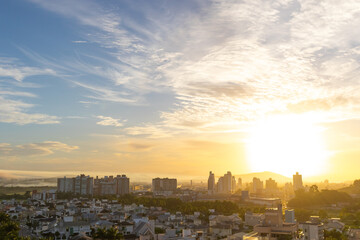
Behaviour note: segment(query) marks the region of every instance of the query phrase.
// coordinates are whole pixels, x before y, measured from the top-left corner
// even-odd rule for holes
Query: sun
[[[310,118],[288,115],[290,116],[282,116],[270,117],[264,120],[258,122],[251,128],[249,136],[246,142],[247,158],[249,164],[252,171],[256,172],[267,171],[275,172],[287,176],[291,176],[294,172],[299,172],[306,176],[313,176],[321,173],[325,171],[326,161],[328,154],[324,146],[324,142],[321,135],[322,129],[311,122]]]

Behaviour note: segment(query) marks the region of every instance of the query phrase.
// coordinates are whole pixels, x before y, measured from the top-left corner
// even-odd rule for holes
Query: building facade
[[[297,171],[295,175],[293,175],[293,187],[294,191],[296,191],[300,189],[303,189],[302,175],[300,175]]]
[[[105,176],[104,178],[100,178],[96,177],[94,181],[94,194],[97,195],[117,195],[121,196],[122,195],[129,194],[130,192],[130,182],[129,178],[124,175],[117,175],[116,177],[110,176]]]
[[[234,175],[233,177],[230,171],[223,175],[225,176],[220,177],[217,184],[217,192],[220,193],[233,193],[236,189],[236,181]]]
[[[86,176],[83,174],[80,175],[74,178],[74,192],[75,194],[86,195],[92,195],[93,193],[93,177],[87,176]]]
[[[216,188],[215,181],[215,177],[214,172],[213,174],[210,170],[208,181],[208,192],[209,194],[213,194],[215,192]]]
[[[75,183],[74,178],[69,178],[63,177],[65,178],[58,178],[57,181],[57,190],[58,192],[67,193],[74,193],[75,189]]]
[[[156,178],[152,180],[152,191],[156,194],[161,193],[165,193],[170,194],[175,191],[176,191],[177,187],[177,179],[163,178]]]

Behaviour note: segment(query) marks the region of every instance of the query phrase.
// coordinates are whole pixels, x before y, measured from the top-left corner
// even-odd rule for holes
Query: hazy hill
[[[339,189],[339,191],[348,193],[349,194],[360,194],[360,179],[356,180],[355,180],[353,184],[347,187]]]
[[[265,172],[249,173],[247,174],[235,175],[236,181],[239,177],[241,178],[243,183],[246,182],[252,182],[253,178],[256,177],[263,181],[265,185],[265,179],[266,180],[270,178],[274,179],[277,182],[282,184],[288,182],[292,182],[292,178],[287,177],[280,174],[275,173],[266,171]]]

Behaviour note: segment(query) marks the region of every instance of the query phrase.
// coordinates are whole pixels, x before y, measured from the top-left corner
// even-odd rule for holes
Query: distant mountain
[[[253,178],[256,177],[263,181],[265,185],[265,179],[266,180],[270,178],[274,179],[277,182],[282,184],[288,182],[292,182],[292,178],[287,177],[280,174],[275,173],[266,171],[265,172],[247,173],[248,174],[235,175],[236,181],[239,177],[241,178],[243,183],[248,182],[252,182]]]

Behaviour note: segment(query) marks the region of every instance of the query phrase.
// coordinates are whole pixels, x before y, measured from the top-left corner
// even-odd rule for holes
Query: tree
[[[110,228],[106,231],[106,239],[113,240],[121,239],[122,238],[122,234],[119,232],[117,228],[112,228],[114,227]]]
[[[295,209],[295,215],[298,222],[304,222],[308,221],[310,217],[312,214],[312,212],[308,210],[304,209]]]
[[[355,187],[360,188],[360,179],[356,179],[358,180],[355,180],[353,184],[354,186]]]
[[[322,219],[327,219],[328,215],[326,211],[324,210],[320,210],[319,213],[319,217]]]
[[[331,239],[337,239],[339,240],[344,239],[342,233],[334,229],[330,231],[324,230],[324,236],[326,240]]]
[[[314,193],[318,193],[319,191],[318,186],[316,185],[312,185],[309,190],[309,192]]]
[[[106,235],[106,231],[105,228],[98,228],[96,231],[95,238],[104,239],[105,239]]]
[[[18,237],[18,233],[20,229],[18,223],[15,222],[11,220],[10,216],[4,213],[0,213],[0,240],[5,239],[15,239]]]
[[[164,229],[159,227],[155,227],[155,234],[160,234],[165,233],[165,230]]]

